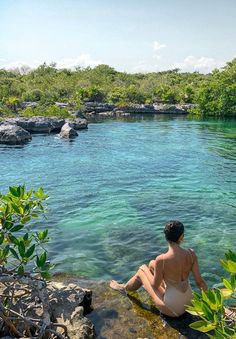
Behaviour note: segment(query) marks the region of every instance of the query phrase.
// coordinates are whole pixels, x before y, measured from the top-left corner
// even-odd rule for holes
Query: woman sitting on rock
[[[192,249],[186,250],[180,247],[180,245],[184,237],[184,227],[182,223],[178,221],[171,221],[166,224],[164,231],[167,242],[168,240],[169,248],[167,252],[158,256],[147,265],[142,265],[134,276],[125,284],[121,284],[114,280],[110,281],[110,287],[121,292],[132,291],[138,290],[142,286],[144,287],[161,313],[173,317],[177,317],[181,315],[185,312],[186,305],[191,305],[192,291],[188,279],[190,271],[192,272],[196,283],[200,289],[207,290],[207,286],[200,273],[199,269],[197,256]]]

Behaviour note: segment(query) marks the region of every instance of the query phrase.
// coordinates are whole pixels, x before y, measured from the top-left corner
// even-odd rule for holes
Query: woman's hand
[[[147,270],[148,268],[146,264],[144,264],[140,266],[139,269],[145,272],[146,268]]]

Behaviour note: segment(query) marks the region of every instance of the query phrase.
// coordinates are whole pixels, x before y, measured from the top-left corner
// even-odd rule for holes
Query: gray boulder
[[[69,124],[72,128],[76,130],[85,129],[89,126],[88,125],[87,119],[77,118],[73,118],[75,119],[66,119],[65,122],[69,123]]]
[[[6,123],[0,125],[0,143],[2,144],[15,145],[19,144],[23,144],[31,140],[32,138],[30,133],[22,128],[16,125],[12,124],[6,124]]]
[[[93,111],[95,111],[95,113],[105,112],[108,111],[112,111],[116,106],[113,104],[108,103],[90,102],[86,102],[84,105],[84,111],[85,113],[89,113]]]
[[[23,128],[29,132],[34,133],[42,133],[59,132],[62,126],[64,125],[65,121],[64,119],[53,117],[47,117],[35,116],[33,117],[28,117],[30,118],[24,117],[11,118],[4,120],[8,123],[15,124]]]
[[[68,122],[64,124],[61,129],[59,136],[62,138],[70,139],[75,137],[79,135],[78,134],[74,128],[68,123]]]

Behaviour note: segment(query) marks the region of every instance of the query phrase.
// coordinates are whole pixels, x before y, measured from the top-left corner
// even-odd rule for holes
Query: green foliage
[[[67,118],[71,117],[67,109],[63,108],[61,108],[55,105],[47,106],[42,105],[34,108],[28,107],[23,110],[20,115],[25,117],[38,116],[51,116],[61,118]]]
[[[107,65],[100,65],[94,68],[82,68],[78,67],[74,70],[64,69],[57,69],[55,64],[48,65],[45,63],[36,69],[16,72],[0,70],[0,115],[5,116],[11,112],[30,116],[32,112],[22,110],[22,101],[28,101],[37,102],[38,106],[32,110],[35,115],[52,115],[66,117],[68,111],[58,110],[54,106],[56,102],[62,102],[69,103],[72,109],[81,107],[86,101],[108,102],[123,106],[131,104],[150,103],[157,101],[168,103],[193,103],[198,105],[192,112],[201,116],[236,116],[236,59],[234,59],[221,70],[215,70],[211,73],[205,75],[197,73],[180,73],[178,69],[160,72],[128,74],[124,72],[119,72]]]
[[[187,312],[193,315],[199,316],[201,320],[195,322],[190,325],[191,328],[208,334],[210,338],[222,339],[226,338],[231,339],[236,338],[236,319],[233,320],[227,317],[227,310],[225,307],[231,300],[235,300],[236,294],[236,254],[230,250],[225,255],[226,259],[220,261],[225,270],[230,273],[230,277],[221,279],[225,288],[219,289],[209,289],[207,292],[201,291],[201,294],[194,293],[193,295],[192,306],[187,306]]]
[[[36,274],[38,273],[44,278],[48,278],[51,266],[47,260],[47,251],[42,246],[49,241],[48,232],[48,228],[41,231],[35,231],[35,220],[39,218],[41,214],[45,212],[43,202],[49,198],[40,187],[36,192],[31,189],[27,191],[25,186],[11,186],[7,194],[0,194],[0,264],[7,270],[18,272],[19,275],[23,275],[27,273],[27,269]]]

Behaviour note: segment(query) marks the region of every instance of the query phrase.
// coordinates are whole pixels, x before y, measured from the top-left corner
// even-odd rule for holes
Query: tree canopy
[[[53,111],[53,115],[66,115],[67,111],[54,106],[56,102],[66,103],[76,110],[86,101],[107,102],[113,103],[119,106],[133,104],[160,102],[175,103],[191,103],[199,105],[192,112],[205,116],[236,116],[236,59],[233,59],[223,68],[204,75],[197,72],[191,73],[182,73],[177,69],[162,72],[142,73],[131,74],[117,71],[110,66],[101,64],[94,68],[83,68],[77,67],[73,70],[67,69],[57,69],[55,62],[49,65],[45,63],[32,70],[27,67],[11,70],[0,69],[0,116],[7,116],[19,112],[24,115],[50,115]],[[31,107],[24,110],[23,102],[36,102],[38,107]]]

